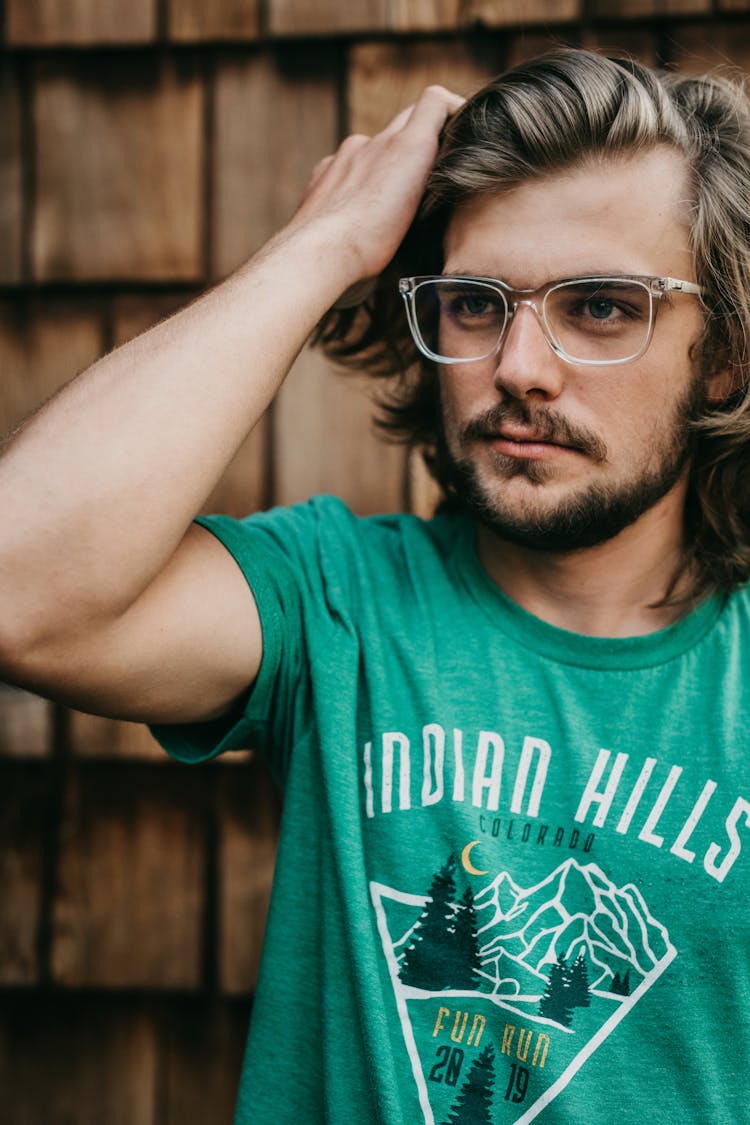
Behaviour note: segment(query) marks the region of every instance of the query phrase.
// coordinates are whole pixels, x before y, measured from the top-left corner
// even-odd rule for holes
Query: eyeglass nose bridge
[[[539,307],[534,297],[512,297],[505,293],[505,298],[507,311],[505,321],[496,349],[496,354],[501,352],[506,342],[516,311],[520,307],[527,307],[531,309],[546,341],[553,352],[560,355],[560,347],[553,336],[545,318],[543,307]]]

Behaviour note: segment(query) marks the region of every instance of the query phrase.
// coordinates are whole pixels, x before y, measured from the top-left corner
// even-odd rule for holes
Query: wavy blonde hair
[[[400,249],[368,298],[355,308],[333,310],[320,324],[316,339],[334,359],[386,378],[380,424],[396,437],[422,449],[429,468],[447,493],[451,490],[439,458],[440,407],[433,367],[416,352],[401,308],[395,279],[404,274],[440,273],[444,232],[454,208],[472,198],[499,192],[598,157],[641,152],[666,144],[685,157],[691,185],[689,224],[697,279],[704,289],[705,326],[695,356],[705,374],[727,369],[731,377],[726,401],[696,419],[686,517],[690,567],[695,576],[692,593],[696,596],[714,588],[730,589],[750,577],[750,382],[748,378],[748,328],[750,324],[750,104],[741,84],[717,75],[694,77],[656,71],[631,60],[609,58],[583,50],[561,49],[549,53],[499,76],[474,95],[448,123],[418,214]]]

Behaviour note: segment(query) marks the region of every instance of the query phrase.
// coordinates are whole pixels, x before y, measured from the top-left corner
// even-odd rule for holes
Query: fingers
[[[328,155],[317,163],[314,167],[310,175],[306,190],[309,191],[315,186],[322,177],[334,159],[334,155]]]
[[[465,103],[466,99],[439,85],[425,87],[417,100],[401,110],[381,132],[384,137],[390,136],[414,124],[436,127],[438,131],[449,117],[459,110]]]
[[[426,88],[417,100],[401,110],[376,136],[386,140],[409,127],[425,128],[437,134],[447,118],[460,109],[465,102],[464,98],[441,86],[434,85]],[[366,145],[372,138],[366,135],[355,133],[347,136],[341,143],[336,153],[326,157],[316,165],[311,176],[309,187],[313,187],[324,174],[336,157],[352,155],[358,149]]]
[[[408,121],[414,109],[415,103],[411,103],[400,111],[380,132],[381,136],[386,137],[391,136],[400,131]]]
[[[317,163],[293,221],[298,226],[319,221],[332,231],[341,230],[336,237],[346,242],[350,260],[356,263],[355,279],[376,277],[395,253],[417,210],[438,146],[440,131],[448,118],[464,105],[464,99],[439,85],[425,89],[416,102],[397,113],[384,130],[371,137],[355,133],[343,140],[336,152]],[[362,300],[363,296],[358,289],[348,291],[342,300],[348,305]]]
[[[319,161],[314,167],[307,185],[306,192],[309,193],[319,182],[337,158],[344,154],[350,154],[360,148],[370,140],[366,135],[353,134],[346,137],[341,143],[336,153],[328,155]]]

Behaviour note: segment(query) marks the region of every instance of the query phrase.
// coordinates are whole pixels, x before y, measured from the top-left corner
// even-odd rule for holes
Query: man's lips
[[[573,446],[551,440],[541,435],[527,432],[505,429],[500,432],[488,434],[485,439],[495,451],[505,456],[530,460],[541,460],[577,451]]]
[[[506,403],[501,403],[474,418],[466,424],[461,435],[462,444],[466,449],[471,442],[479,442],[491,448],[499,454],[518,459],[547,459],[567,457],[574,455],[583,456],[602,465],[607,459],[607,448],[603,441],[587,428],[571,423],[568,419],[549,410],[536,411],[520,406],[511,410]]]

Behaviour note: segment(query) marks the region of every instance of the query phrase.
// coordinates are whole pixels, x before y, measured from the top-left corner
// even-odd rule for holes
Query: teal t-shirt
[[[217,516],[204,522],[237,559],[258,602],[265,641],[261,673],[243,715],[228,732],[209,725],[157,729],[169,752],[189,761],[248,744],[263,749],[285,797],[274,889],[237,1110],[241,1125],[323,1122],[364,1125],[486,1125],[539,1121],[541,1125],[734,1125],[750,1121],[750,976],[748,694],[745,681],[750,641],[749,593],[707,599],[694,613],[655,635],[615,640],[579,636],[548,625],[511,603],[487,577],[476,556],[474,527],[461,516],[355,518],[340,502],[327,498],[239,521]]]

